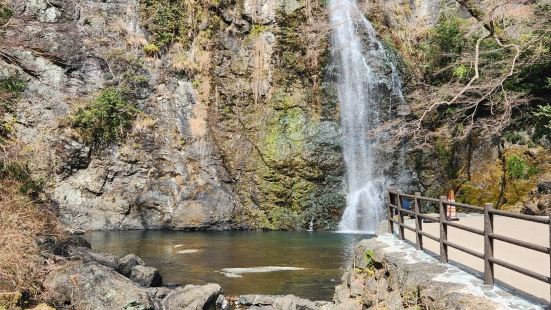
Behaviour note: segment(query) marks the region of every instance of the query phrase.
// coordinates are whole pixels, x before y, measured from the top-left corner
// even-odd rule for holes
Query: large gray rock
[[[145,266],[145,264],[143,260],[138,256],[134,254],[128,254],[120,260],[117,269],[118,272],[127,277],[131,277],[130,276],[134,268],[135,267],[139,265],[141,266]]]
[[[162,277],[156,268],[137,265],[132,270],[130,275],[130,279],[138,284],[143,287],[158,287],[162,285]]]
[[[107,267],[91,262],[76,262],[51,272],[44,281],[44,286],[46,290],[55,296],[58,301],[65,305],[71,305],[80,309],[150,309],[154,308],[154,304],[150,296],[145,289],[141,288],[127,278]]]
[[[358,303],[357,293],[363,290],[361,298],[364,307],[372,307],[376,309],[387,309],[400,310],[418,305],[424,307],[437,310],[458,309],[478,309],[491,310],[501,308],[503,303],[512,308],[539,309],[534,303],[514,296],[496,287],[491,294],[479,294],[483,281],[475,276],[450,265],[442,264],[434,258],[399,240],[395,237],[388,234],[377,238],[361,241],[355,249],[354,262],[355,268],[346,273],[343,279],[343,284],[337,287],[335,293],[335,307],[348,307]],[[366,280],[362,283],[358,282],[362,278]],[[368,250],[371,255],[365,255]]]
[[[213,310],[216,308],[216,304],[218,297],[222,292],[222,288],[217,284],[210,283],[202,286],[198,285],[187,285],[184,287],[180,287],[169,293],[163,301],[163,305],[164,309],[202,310]]]
[[[252,309],[264,309],[287,310],[317,310],[321,309],[321,306],[326,305],[326,303],[315,302],[292,295],[241,295],[238,300],[238,305],[250,307]]]
[[[93,251],[89,248],[85,247],[74,247],[70,249],[70,255],[74,257],[78,257],[85,262],[95,262],[104,266],[108,267],[112,269],[117,269],[119,266],[119,258],[114,255],[106,253],[100,253]]]

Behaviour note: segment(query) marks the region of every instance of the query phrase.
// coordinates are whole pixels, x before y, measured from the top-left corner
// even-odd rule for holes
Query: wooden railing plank
[[[544,224],[549,224],[550,222],[549,218],[536,216],[527,215],[523,214],[515,213],[499,210],[492,209],[490,212],[492,214],[508,217],[513,218],[529,221]]]
[[[393,198],[393,194],[390,189],[389,191],[388,189],[388,208],[389,226],[389,230],[390,234],[394,234],[394,226],[392,221],[393,215],[393,204],[392,206],[393,201],[392,196]]]
[[[444,220],[446,221],[443,221],[446,225],[463,230],[476,234],[481,235],[481,236],[484,235],[484,232],[485,231],[474,228],[463,225],[450,221]]]
[[[493,240],[490,236],[493,232],[493,214],[489,212],[493,207],[493,205],[488,203],[484,205],[484,284],[489,285],[494,285],[494,264],[491,259],[493,258],[494,250],[493,244]]]
[[[423,244],[422,235],[418,232],[422,231],[422,218],[418,216],[421,212],[421,201],[417,198],[421,197],[421,193],[416,191],[415,195],[414,206],[414,212],[416,228],[416,249],[419,250],[423,250]]]
[[[532,271],[512,264],[495,258],[490,258],[491,262],[506,268],[520,273],[546,283],[551,283],[551,278],[547,276],[542,275]]]
[[[404,218],[402,210],[402,202],[401,193],[398,193],[396,197],[397,197],[397,199],[396,203],[398,207],[398,215],[400,224],[405,224],[404,223]],[[399,227],[400,240],[405,240],[405,234],[404,227],[401,225]]]
[[[445,241],[445,243],[446,245],[454,248],[463,252],[467,253],[471,255],[479,258],[484,259],[484,254],[479,253],[473,250],[469,249],[465,247],[449,241]]]
[[[440,261],[443,263],[448,263],[448,247],[446,243],[447,239],[447,226],[444,222],[446,218],[446,213],[445,206],[444,202],[447,200],[447,196],[440,196],[439,205],[439,211],[440,217],[439,215],[440,233]]]
[[[490,238],[501,241],[513,244],[521,247],[526,248],[543,253],[547,254],[549,251],[549,247],[546,247],[538,245],[532,243],[519,240],[505,236],[493,233],[489,234]]]

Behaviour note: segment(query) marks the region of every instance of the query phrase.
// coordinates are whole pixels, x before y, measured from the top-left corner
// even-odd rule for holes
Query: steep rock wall
[[[329,62],[329,37],[326,8],[315,1],[269,1],[265,2],[244,1],[244,11],[238,15],[233,7],[231,23],[217,33],[217,44],[213,50],[214,67],[211,73],[209,120],[218,146],[244,208],[238,216],[245,222],[253,222],[257,227],[292,229],[305,226],[313,217],[318,228],[331,228],[338,217],[343,203],[341,179],[343,171],[337,106],[326,69]]]
[[[130,1],[107,3],[88,1],[13,1],[14,16],[2,34],[2,73],[7,75],[14,71],[25,78],[28,85],[11,116],[15,121],[15,133],[31,156],[30,165],[36,177],[45,180],[45,190],[58,205],[61,218],[71,227],[81,229],[204,228],[227,228],[232,221],[233,210],[239,203],[231,188],[224,181],[226,174],[210,138],[206,123],[205,104],[196,100],[191,83],[165,72],[162,61],[155,57],[146,57],[140,45],[146,40],[138,22],[137,3]],[[142,111],[126,139],[103,149],[93,150],[67,125],[67,119],[82,102],[93,99],[103,87],[127,83],[134,91],[133,103]]]
[[[343,205],[341,177],[343,172],[337,109],[328,72],[329,38],[325,6],[313,1],[205,1],[195,5],[188,1],[174,2],[180,6],[158,18],[159,7],[173,8],[166,3],[123,1],[118,2],[13,0],[8,6],[14,14],[2,30],[1,78],[20,76],[27,86],[11,112],[5,114],[6,123],[14,124],[13,132],[22,146],[19,154],[27,159],[34,178],[43,181],[46,194],[58,204],[60,216],[70,227],[78,229],[223,229],[230,228],[301,229],[314,217],[317,229],[333,228]],[[131,103],[140,110],[125,138],[100,148],[87,142],[71,125],[71,118],[78,109],[93,101],[108,87],[123,87],[131,93]],[[167,26],[174,36],[164,42]],[[172,16],[176,11],[175,25],[166,26]]]

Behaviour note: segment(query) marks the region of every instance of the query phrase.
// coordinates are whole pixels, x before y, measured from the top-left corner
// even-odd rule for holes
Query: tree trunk
[[[473,17],[483,24],[483,25],[491,34],[495,36],[503,43],[508,42],[508,37],[504,31],[498,26],[494,22],[487,12],[481,7],[479,1],[475,0],[457,0],[455,1],[465,8],[470,14]]]

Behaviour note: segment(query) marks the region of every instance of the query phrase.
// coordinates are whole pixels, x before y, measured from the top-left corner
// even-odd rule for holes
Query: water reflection
[[[203,284],[211,282],[219,283],[223,288],[226,295],[256,294],[293,294],[306,298],[318,300],[330,300],[334,292],[335,281],[339,282],[343,269],[348,263],[356,243],[367,236],[330,233],[294,232],[188,232],[154,231],[123,231],[119,232],[95,232],[86,235],[94,250],[110,253],[121,256],[131,253],[135,253],[144,259],[147,264],[158,268],[166,282],[184,284]],[[290,270],[265,273],[243,273],[241,277],[226,277],[220,271],[225,268],[269,267],[270,266],[305,268],[301,270]]]

